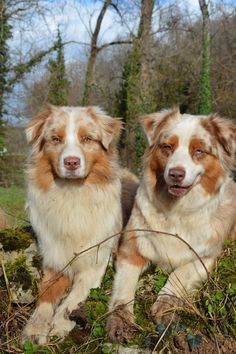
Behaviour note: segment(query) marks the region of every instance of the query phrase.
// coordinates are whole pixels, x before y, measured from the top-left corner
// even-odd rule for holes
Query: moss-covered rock
[[[25,304],[32,302],[37,294],[37,285],[39,280],[41,264],[36,244],[30,233],[24,230],[12,229],[8,229],[0,232],[0,258],[6,273],[0,277],[0,282],[3,287],[7,280],[9,284],[9,289],[12,302]]]
[[[25,249],[30,246],[31,242],[32,244],[32,239],[30,234],[21,230],[17,229],[6,229],[0,232],[0,244],[5,252],[9,252],[12,251]]]

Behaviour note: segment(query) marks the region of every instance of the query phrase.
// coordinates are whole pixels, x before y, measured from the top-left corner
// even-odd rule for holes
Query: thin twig
[[[165,335],[173,321],[174,316],[174,312],[170,321],[165,329],[162,334],[155,346],[152,352],[152,354],[156,352],[155,351],[157,348],[162,339]]]
[[[146,232],[160,235],[164,235],[176,238],[184,243],[194,254],[200,262],[206,271],[208,280],[210,280],[210,274],[201,258],[198,254],[189,243],[176,234],[169,233],[156,230],[142,229],[131,229],[129,230],[125,230],[114,234],[108,237],[96,244],[78,253],[75,253],[74,257],[59,271],[57,277],[53,276],[52,278],[48,280],[50,284],[38,297],[38,299],[56,282],[63,276],[63,272],[78,258],[83,254],[90,251],[95,248],[99,247],[106,242],[112,239],[113,238],[125,233],[140,232]]]

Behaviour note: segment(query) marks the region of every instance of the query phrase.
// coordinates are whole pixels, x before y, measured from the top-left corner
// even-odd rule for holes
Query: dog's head
[[[176,197],[180,197],[186,194],[196,185],[200,185],[207,193],[214,194],[219,189],[225,176],[234,168],[236,144],[236,125],[228,119],[224,119],[215,115],[207,116],[196,116],[185,114],[181,115],[178,109],[174,109],[148,115],[143,118],[144,129],[148,140],[149,146],[146,153],[146,167],[153,176],[152,180],[157,190],[164,189],[172,196]]]
[[[84,179],[89,177],[95,179],[97,178],[108,177],[109,173],[109,156],[110,160],[114,154],[114,143],[118,139],[121,128],[121,123],[118,119],[112,118],[107,115],[98,107],[65,107],[49,106],[44,112],[40,113],[31,121],[26,130],[27,142],[32,145],[32,156],[34,161],[41,165],[42,171],[47,169],[47,173],[52,172],[54,176],[64,179]]]

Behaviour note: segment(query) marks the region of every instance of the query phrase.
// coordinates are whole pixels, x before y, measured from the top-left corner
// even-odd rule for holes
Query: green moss
[[[141,350],[147,349],[160,351],[165,347],[171,352],[176,352],[178,347],[178,342],[183,344],[184,351],[187,348],[193,349],[198,347],[202,349],[207,342],[213,347],[212,353],[215,349],[215,343],[211,341],[210,337],[212,332],[218,338],[234,337],[236,320],[235,315],[236,289],[236,245],[231,242],[226,244],[215,271],[212,275],[212,280],[206,282],[195,298],[194,306],[196,306],[196,311],[187,309],[187,308],[180,312],[178,320],[170,325],[167,329],[164,324],[155,325],[151,320],[149,314],[151,305],[155,302],[158,293],[165,283],[168,275],[159,269],[153,266],[142,276],[136,293],[134,310],[136,319],[136,323],[140,326],[140,331],[137,332],[129,343],[125,343],[122,345],[130,347],[135,345]],[[117,346],[111,346],[105,331],[107,316],[108,304],[110,296],[114,272],[112,267],[108,267],[102,283],[101,288],[91,289],[90,294],[85,304],[87,315],[84,326],[76,326],[67,338],[57,346],[58,353],[66,353],[70,354],[81,353],[94,353],[100,354],[116,352]],[[156,349],[155,346],[163,334],[163,337]]]
[[[36,255],[34,255],[32,259],[32,266],[38,269],[39,271],[42,267],[42,257],[38,254]]]
[[[25,292],[29,289],[33,290],[32,291],[32,294],[35,295],[37,291],[36,283],[32,274],[26,262],[26,256],[22,255],[18,256],[13,262],[8,261],[5,266],[8,279],[10,282],[16,285],[16,287],[21,287]]]
[[[18,229],[8,229],[1,232],[0,233],[0,243],[2,244],[4,252],[25,249],[31,245],[32,241],[31,237],[29,234],[22,231]]]

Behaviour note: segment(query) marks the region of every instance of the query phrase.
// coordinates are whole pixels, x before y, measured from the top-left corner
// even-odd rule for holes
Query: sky
[[[53,42],[56,38],[57,30],[59,25],[63,41],[68,43],[65,47],[65,58],[67,63],[78,61],[78,60],[86,62],[89,46],[91,31],[94,29],[98,15],[102,5],[102,0],[41,0],[42,6],[36,11],[32,10],[30,16],[22,18],[22,21],[13,21],[13,36],[9,43],[11,58],[13,63],[24,62],[28,60],[32,54],[44,49],[50,48]],[[131,33],[136,33],[139,21],[139,10],[137,6],[138,0],[119,0],[120,7],[124,17],[122,22],[114,9],[108,8],[102,23],[101,31],[99,35],[99,44],[108,43],[118,38],[125,39]],[[8,103],[12,116],[14,116],[13,110],[20,112],[24,93],[21,85],[17,85],[11,97],[9,97]],[[199,0],[179,0],[180,7],[186,12],[188,12],[191,19],[195,19],[200,16]],[[30,80],[36,77],[41,77],[45,66],[45,62],[37,67],[25,78]],[[163,6],[170,4],[176,4],[177,1],[171,0],[160,0]],[[153,20],[153,31],[158,27],[158,17],[154,15]],[[230,6],[235,8],[236,0],[225,0]],[[212,4],[215,5],[222,0],[211,0]]]
[[[94,29],[97,17],[101,7],[101,1],[81,0],[61,0],[57,1],[53,0],[44,0],[43,3],[44,10],[42,9],[41,13],[32,13],[31,18],[18,24],[14,28],[14,35],[9,44],[13,48],[21,48],[17,54],[15,49],[13,51],[15,59],[20,53],[22,58],[30,51],[45,48],[50,45],[55,38],[58,26],[61,31],[64,42],[71,42],[66,49],[66,60],[72,60],[74,56],[78,55],[78,47],[82,48],[81,52],[86,54],[90,37],[91,29]],[[118,15],[113,9],[109,8],[108,9],[102,23],[101,32],[99,36],[99,43],[101,44],[109,42],[117,38],[125,38],[130,32],[134,32],[138,25],[138,7],[132,6],[133,0],[121,1],[121,5],[127,3],[131,5],[132,11],[130,15],[124,12],[126,22],[122,24]],[[199,14],[199,9],[198,0],[183,0],[181,6],[189,8],[192,16]],[[170,2],[166,0],[163,0],[164,3]],[[154,19],[154,27],[155,25],[155,17]]]

